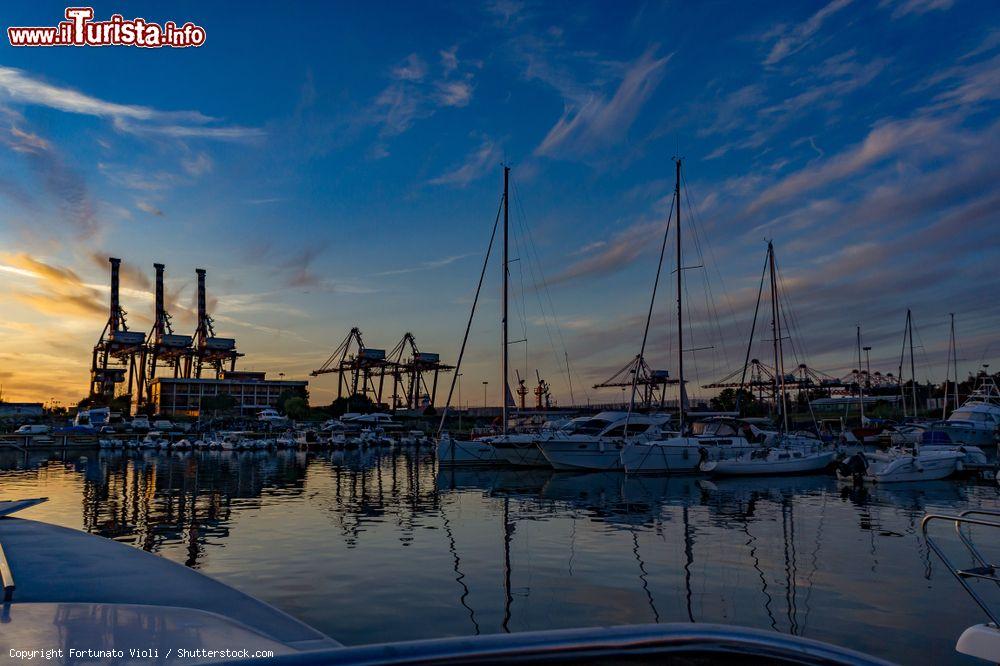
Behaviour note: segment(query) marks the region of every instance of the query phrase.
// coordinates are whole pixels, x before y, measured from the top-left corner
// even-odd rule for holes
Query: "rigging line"
[[[528,268],[534,287],[535,296],[538,303],[539,312],[549,343],[549,348],[552,353],[556,368],[562,373],[562,366],[559,359],[549,322],[549,318],[541,299],[538,288],[538,279],[536,273],[536,267],[531,255],[531,244],[525,215],[518,190],[515,183],[514,190],[515,214],[515,224],[520,226],[519,228],[524,237],[525,251],[525,256],[528,263]],[[540,273],[540,266],[537,271]],[[527,367],[524,372],[527,374]]]
[[[648,337],[650,322],[653,313],[656,293],[660,277],[672,219],[676,197],[676,192],[672,200],[671,208],[667,218],[652,292],[639,355],[636,362],[636,367],[632,379],[630,400],[623,433],[623,437],[627,437],[630,418],[634,408],[636,389],[639,372],[644,361],[645,350]],[[679,387],[679,391],[683,391],[683,385]],[[683,267],[678,266],[678,272]]]
[[[737,396],[737,410],[739,413],[742,396],[742,391],[745,390],[746,376],[750,360],[750,356],[753,343],[756,326],[758,318],[763,290],[764,282],[768,266],[768,258],[766,258],[764,264],[761,276],[757,300],[754,312],[748,344],[740,382],[740,392]]]
[[[496,235],[503,206],[503,196],[498,207],[495,220],[476,291],[455,369],[452,375],[448,396],[438,429],[437,434],[440,438],[449,411],[453,394],[466,347],[471,327],[481,291]]]
[[[538,276],[540,280],[547,299],[552,316],[555,329],[563,349],[566,362],[566,370],[571,392],[571,401],[576,402],[572,392],[572,383],[568,358],[568,352],[561,326],[555,312],[554,303],[544,274],[541,268],[541,261],[537,249],[537,245],[534,241],[529,227],[524,223],[527,241],[531,249],[534,253],[535,260],[538,270]],[[513,184],[515,193],[515,198],[522,217],[525,217],[516,180]],[[589,396],[589,392],[585,390],[585,395]]]
[[[528,347],[527,321],[525,292],[524,285],[524,269],[522,265],[524,262],[519,260],[526,255],[523,249],[522,250],[520,235],[516,233],[514,235],[515,248],[518,256],[518,266],[520,293],[515,299],[515,312],[519,315],[522,333],[522,338],[524,341],[524,368],[525,376],[527,376],[529,359]]]
[[[707,239],[702,239],[703,234],[700,230],[694,215],[689,215],[689,223],[696,252],[698,254],[702,277],[705,289],[706,315],[709,320],[709,330],[712,335],[718,335],[717,339],[712,343],[720,349],[714,353],[717,365],[718,361],[718,351],[721,351],[725,365],[728,367],[728,357],[717,308],[713,305],[715,298],[705,261],[704,252],[702,248],[703,244],[708,245]],[[684,196],[687,201],[689,210],[693,210],[688,191],[682,175],[682,184],[684,188]],[[711,330],[714,323],[715,330]]]
[[[691,212],[689,216],[698,228],[696,231],[705,237],[705,244],[711,257],[711,264],[718,278],[731,318],[734,323],[738,321],[737,316],[725,284],[725,281],[719,268],[720,264],[715,255],[713,246],[707,239],[708,237],[704,230],[704,226],[701,221],[700,212],[691,204],[687,186],[686,174],[682,174],[682,185],[684,186],[685,196],[688,200],[688,208]]]

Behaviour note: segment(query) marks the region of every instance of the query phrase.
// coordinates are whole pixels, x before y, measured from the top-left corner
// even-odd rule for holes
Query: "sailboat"
[[[681,207],[681,159],[676,159],[676,180],[674,196],[676,207],[676,293],[678,346],[678,382],[679,390],[677,435],[662,439],[634,439],[625,443],[620,452],[621,466],[629,474],[695,473],[706,456],[719,457],[723,450],[731,452],[749,450],[750,444],[746,439],[734,433],[730,437],[718,438],[710,435],[690,436],[685,431],[685,383],[683,359],[683,309]],[[640,357],[644,353],[649,324],[669,229],[669,220],[660,255],[660,264],[653,290]],[[633,376],[632,396],[630,406],[634,405],[636,372]]]
[[[722,460],[707,460],[699,467],[706,473],[737,476],[754,475],[802,474],[822,471],[835,459],[836,451],[824,444],[821,440],[796,433],[790,435],[786,398],[780,305],[773,242],[768,241],[766,264],[770,277],[770,288],[774,361],[775,365],[774,382],[775,403],[780,412],[779,431],[767,440],[768,447],[750,451],[735,458]]]
[[[490,240],[457,363],[453,375],[447,403],[439,427],[439,439],[437,447],[437,457],[440,464],[447,465],[493,465],[505,462],[488,439],[455,439],[448,433],[442,433],[464,353],[492,248],[499,216],[499,211]],[[509,215],[509,167],[505,165],[503,169],[504,176],[502,202],[503,228],[502,287],[502,372],[501,393],[502,413],[502,437],[507,438],[508,420],[507,415],[509,386],[507,382],[508,372],[508,295]]]

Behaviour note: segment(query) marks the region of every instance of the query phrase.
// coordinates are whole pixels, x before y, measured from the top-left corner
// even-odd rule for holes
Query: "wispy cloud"
[[[656,48],[652,47],[626,68],[621,81],[613,95],[609,98],[595,92],[584,101],[566,98],[563,115],[550,130],[536,150],[534,154],[557,157],[584,157],[599,149],[606,148],[623,140],[645,102],[656,88],[662,78],[665,67],[672,54],[661,58],[655,57]]]
[[[617,233],[607,241],[601,240],[587,244],[579,251],[585,254],[584,258],[577,260],[548,280],[549,286],[582,278],[609,274],[619,271],[631,264],[639,257],[650,252],[657,246],[655,242],[651,242],[663,229],[664,221],[640,221]]]
[[[253,128],[215,125],[216,119],[196,111],[162,111],[147,106],[116,103],[94,97],[68,87],[54,85],[34,78],[22,70],[0,65],[0,101],[47,107],[68,113],[96,116],[111,119],[118,130],[138,134],[157,134],[182,138],[206,138],[226,140],[243,140],[257,138],[263,135],[261,129]]]
[[[805,48],[827,19],[850,4],[852,0],[832,0],[804,22],[793,27],[781,34],[773,45],[763,64],[767,65],[774,65],[789,56]]]
[[[891,18],[895,20],[910,15],[922,15],[935,10],[947,10],[951,8],[955,0],[881,0],[879,6],[883,8],[892,7]]]
[[[464,186],[482,177],[499,162],[501,155],[501,149],[490,137],[484,137],[480,147],[468,155],[462,164],[428,182],[433,185],[451,185]]]
[[[77,273],[72,270],[43,262],[24,253],[0,256],[0,270],[32,279],[35,288],[13,289],[13,297],[24,305],[44,314],[60,316],[79,316],[91,318],[107,313],[106,306],[99,290],[86,284]]]
[[[474,89],[472,71],[462,71],[454,48],[451,52],[442,52],[441,76],[433,76],[425,60],[413,52],[390,69],[391,82],[376,97],[372,104],[358,119],[362,125],[374,125],[378,127],[378,140],[369,152],[370,158],[381,159],[389,154],[387,144],[388,140],[409,130],[416,121],[432,116],[440,109],[450,107],[459,108],[467,106],[471,101]]]
[[[164,216],[164,212],[153,204],[145,200],[138,200],[136,203],[136,207],[140,210],[149,214],[160,217]]]
[[[375,273],[374,276],[392,276],[437,269],[442,268],[465,258],[472,256],[475,253],[465,253],[463,254],[453,255],[435,260],[427,261],[412,267],[400,269],[396,269]]]

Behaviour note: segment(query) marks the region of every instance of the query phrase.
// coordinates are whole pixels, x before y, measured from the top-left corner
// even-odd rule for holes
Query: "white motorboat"
[[[184,438],[173,443],[172,447],[176,450],[180,450],[181,451],[185,450],[189,450],[193,448],[193,446],[189,439]]]
[[[884,453],[858,453],[843,461],[838,467],[838,474],[841,478],[860,477],[867,481],[881,483],[915,482],[944,479],[954,474],[961,466],[964,453],[956,449],[928,450],[919,447],[914,449],[892,449]]]
[[[492,465],[501,464],[505,461],[498,456],[495,448],[487,440],[456,440],[446,433],[441,436],[437,446],[437,455],[439,463],[445,465]]]
[[[669,421],[667,416],[650,416],[639,414],[630,415],[626,412],[602,412],[587,421],[578,425],[572,434],[564,437],[550,436],[539,440],[537,445],[550,465],[556,470],[609,470],[622,468],[621,453],[628,437],[629,442],[652,441],[663,437],[662,426]]]
[[[759,476],[791,474],[804,474],[822,471],[833,461],[836,454],[834,450],[821,447],[811,449],[795,446],[787,447],[762,448],[731,459],[712,461],[707,461],[701,465],[701,470],[707,473],[719,475],[744,476],[754,475]]]
[[[952,443],[982,447],[995,447],[1000,436],[1000,390],[992,378],[983,374],[979,386],[966,401],[949,416],[947,420],[933,423],[928,426],[928,430],[947,433]]]
[[[538,432],[532,433],[511,434],[487,438],[495,447],[498,455],[509,464],[519,467],[550,467],[550,464],[537,444],[542,439],[564,438],[573,435],[581,425],[591,420],[591,416],[584,416],[554,424],[545,424]]]

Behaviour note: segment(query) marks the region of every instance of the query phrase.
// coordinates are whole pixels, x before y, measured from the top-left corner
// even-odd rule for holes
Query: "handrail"
[[[988,563],[959,529],[964,524],[1000,528],[1000,522],[972,518],[967,516],[974,515],[1000,516],[1000,512],[977,510],[968,510],[957,516],[941,514],[928,514],[921,520],[921,529],[926,543],[942,561],[951,573],[980,607],[995,626],[1000,626],[1000,618],[968,582],[969,578],[992,580],[1000,585],[996,567]],[[957,569],[941,548],[929,535],[928,526],[934,520],[954,521],[961,540],[980,566],[975,569]]]
[[[12,572],[3,549],[2,544],[0,544],[0,581],[3,587],[3,603],[11,603],[15,589],[15,584]]]

